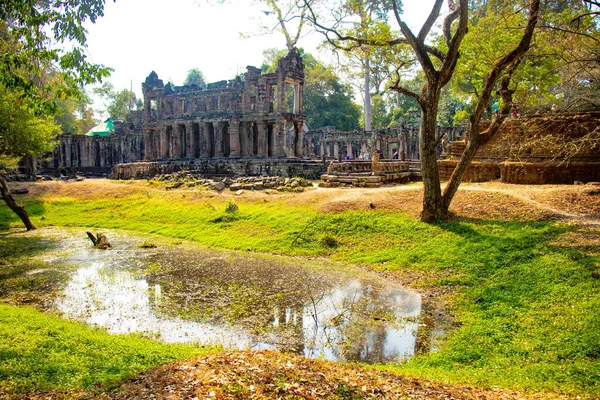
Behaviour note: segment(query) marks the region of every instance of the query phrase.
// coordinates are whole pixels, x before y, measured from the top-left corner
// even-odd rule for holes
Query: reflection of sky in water
[[[372,281],[348,280],[320,295],[307,295],[304,301],[304,307],[275,309],[272,318],[272,331],[260,335],[250,333],[250,329],[218,323],[202,323],[162,314],[155,311],[154,307],[160,305],[163,294],[159,283],[150,285],[146,280],[135,278],[123,268],[137,267],[145,262],[137,249],[105,252],[92,249],[83,250],[79,247],[68,256],[63,257],[60,262],[87,266],[76,270],[66,287],[62,296],[57,299],[56,306],[66,317],[82,320],[89,324],[103,327],[113,333],[140,332],[167,342],[191,342],[210,345],[219,344],[232,349],[290,349],[284,342],[293,336],[299,343],[291,348],[309,357],[319,357],[331,360],[382,362],[399,360],[413,354],[421,304],[420,295],[392,285],[376,277]]]
[[[102,265],[96,262],[89,266],[78,270],[65,289],[63,297],[57,301],[56,307],[68,317],[82,320],[89,324],[104,327],[111,333],[122,333],[143,332],[159,338],[166,342],[173,343],[192,342],[204,344],[222,344],[226,347],[235,348],[249,348],[251,342],[250,335],[234,327],[211,325],[175,318],[163,318],[155,313],[150,304],[150,296],[160,299],[161,294],[159,285],[149,286],[145,280],[132,278],[128,271],[105,271]]]

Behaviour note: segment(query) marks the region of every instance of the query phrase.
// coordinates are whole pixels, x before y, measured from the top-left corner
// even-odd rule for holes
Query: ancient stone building
[[[276,73],[263,74],[259,68],[248,66],[246,73],[232,80],[212,83],[205,87],[164,85],[155,72],[151,73],[143,84],[144,106],[143,129],[146,147],[145,160],[150,161],[208,158],[264,158],[303,157],[303,125],[305,117],[302,113],[302,102],[304,78],[304,66],[298,51],[294,50],[278,61]],[[286,140],[286,130],[291,130],[290,140]]]
[[[525,116],[521,118],[507,120],[492,139],[478,150],[471,165],[466,172],[464,180],[478,182],[499,179],[505,183],[528,184],[569,184],[577,181],[586,182],[600,181],[600,111],[552,113]],[[466,146],[464,138],[452,142],[449,158],[438,161],[441,179],[449,179]]]
[[[105,173],[110,172],[111,168],[121,163],[127,163],[142,160],[144,156],[144,138],[142,132],[142,111],[132,111],[124,121],[114,120],[114,131],[106,135],[86,135],[62,134],[58,136],[58,143],[53,152],[51,160],[42,166],[42,170],[66,173],[78,172],[85,173]]]
[[[324,128],[311,131],[306,135],[306,139],[309,143],[304,146],[310,151],[309,156],[320,158],[344,159],[348,154],[352,160],[358,158],[362,154],[371,154],[374,149],[380,150],[384,158],[391,158],[396,151],[402,160],[419,160],[419,127],[408,125],[397,128],[379,129],[369,132],[361,130],[343,132],[331,127]],[[451,142],[465,133],[465,126],[451,127],[444,127],[438,126],[438,135],[447,135]],[[439,152],[441,155],[442,149],[440,144]]]

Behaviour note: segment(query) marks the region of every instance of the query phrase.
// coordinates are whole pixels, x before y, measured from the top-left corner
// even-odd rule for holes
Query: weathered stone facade
[[[506,121],[495,137],[479,149],[472,164],[465,173],[464,181],[479,182],[500,179],[505,183],[530,184],[566,184],[578,181],[585,182],[600,181],[600,111],[575,113],[552,113],[541,115],[533,115]],[[452,142],[450,159],[438,161],[441,179],[449,179],[464,150],[466,144],[464,139]]]
[[[124,121],[114,121],[115,132],[107,136],[92,136],[64,134],[58,136],[58,143],[53,152],[51,161],[41,167],[45,170],[52,170],[56,172],[70,173],[75,171],[85,173],[108,173],[116,164],[133,162],[144,159],[144,138],[142,134],[142,111],[132,111]]]
[[[303,157],[303,125],[305,118],[302,112],[302,102],[304,79],[304,65],[298,51],[294,50],[280,60],[275,73],[262,74],[260,69],[248,65],[246,73],[232,80],[212,83],[205,88],[194,86],[178,86],[164,85],[155,72],[151,73],[143,84],[144,108],[143,130],[146,146],[145,161],[208,158],[266,158]],[[293,93],[293,104],[288,105],[288,90]],[[292,133],[290,142],[286,137],[286,131],[289,127]]]
[[[219,159],[199,159],[187,161],[153,162],[141,162],[121,164],[114,167],[112,177],[116,179],[145,179],[171,173],[184,171],[196,176],[215,177],[260,176],[301,177],[307,179],[318,179],[325,172],[327,167],[325,163],[321,162],[289,158],[277,159],[245,159],[221,158]]]
[[[353,161],[366,153],[370,155],[374,149],[380,150],[384,158],[390,159],[396,151],[400,160],[420,160],[419,145],[419,126],[404,126],[396,128],[380,129],[369,132],[363,130],[351,131],[339,131],[332,127],[327,127],[308,132],[305,137],[308,143],[304,146],[309,150],[309,156],[320,158],[332,158],[336,160],[344,160],[348,154]],[[446,134],[450,140],[454,140],[465,133],[465,127],[444,127],[438,126],[438,135]],[[438,153],[442,153],[442,149],[440,144]]]

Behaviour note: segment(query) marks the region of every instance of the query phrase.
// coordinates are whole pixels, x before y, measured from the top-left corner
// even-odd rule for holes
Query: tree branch
[[[439,16],[440,11],[444,0],[436,0],[432,9],[427,19],[418,34],[417,39],[420,43],[424,43],[426,37],[430,31],[433,25]]]

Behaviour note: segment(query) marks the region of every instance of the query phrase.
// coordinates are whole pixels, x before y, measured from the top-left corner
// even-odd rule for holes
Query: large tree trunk
[[[420,142],[421,170],[423,179],[424,189],[423,208],[421,214],[421,220],[424,222],[433,222],[442,220],[447,217],[446,212],[443,207],[438,166],[437,161],[436,149],[437,141],[435,136],[436,132],[437,106],[438,103],[437,98],[430,99],[422,104],[422,114],[420,128]],[[433,97],[439,97],[434,94]]]
[[[466,171],[470,165],[477,151],[480,146],[474,140],[469,140],[469,142],[463,153],[459,162],[455,168],[443,192],[442,204],[445,214],[447,215],[450,204],[460,185]]]
[[[22,205],[17,204],[10,193],[6,180],[0,174],[0,191],[1,197],[6,203],[11,210],[17,214],[24,224],[28,231],[36,229],[34,225],[32,224],[26,211]]]

